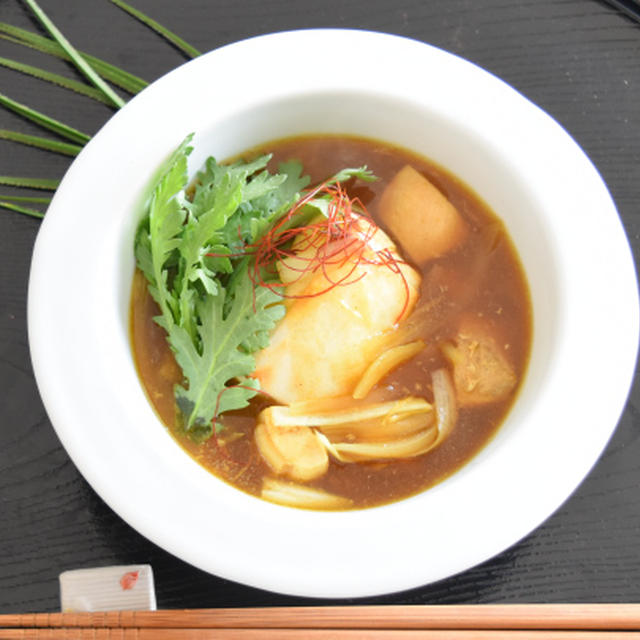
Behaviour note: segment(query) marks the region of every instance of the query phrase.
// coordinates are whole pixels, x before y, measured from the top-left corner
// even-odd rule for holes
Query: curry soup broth
[[[448,365],[439,346],[455,337],[461,314],[482,319],[499,339],[518,380],[522,379],[530,351],[532,320],[531,306],[526,280],[516,253],[501,223],[480,199],[452,175],[423,158],[381,142],[347,137],[318,136],[287,139],[250,151],[250,156],[268,152],[274,154],[269,168],[276,171],[278,163],[294,158],[301,161],[313,185],[344,167],[367,166],[380,179],[376,182],[356,185],[348,194],[359,199],[377,221],[377,202],[386,185],[403,166],[410,164],[440,189],[466,220],[470,231],[463,245],[450,253],[426,263],[421,270],[422,280],[418,305],[432,305],[422,332],[427,347],[411,360],[393,371],[376,386],[371,395],[377,400],[397,399],[411,395],[423,397],[432,403],[431,372]],[[148,293],[145,278],[137,271],[133,283],[131,309],[131,333],[134,356],[142,383],[153,406],[178,443],[198,462],[216,475],[249,494],[260,495],[263,476],[272,474],[254,444],[253,432],[256,416],[268,403],[258,396],[247,409],[224,415],[224,431],[199,445],[176,429],[173,386],[181,381],[181,373],[166,342],[164,331],[152,321],[159,311]],[[505,400],[479,406],[461,407],[454,430],[447,439],[434,449],[418,457],[394,461],[340,463],[331,458],[329,472],[308,485],[351,499],[357,509],[391,502],[418,493],[447,477],[477,453],[490,439],[505,417],[518,389]]]

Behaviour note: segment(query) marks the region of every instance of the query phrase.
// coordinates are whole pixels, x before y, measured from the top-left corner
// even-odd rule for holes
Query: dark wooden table
[[[640,24],[598,0],[326,0],[130,0],[202,52],[255,34],[307,27],[353,27],[391,32],[424,41],[465,57],[501,77],[556,118],[584,148],[611,189],[637,260],[640,250]],[[30,363],[26,324],[26,301],[30,259],[39,221],[0,210],[0,612],[55,611],[59,606],[57,577],[62,570],[110,564],[150,563],[155,571],[158,605],[165,608],[308,604],[312,601],[255,590],[203,573],[148,542],[110,510],[82,478],[60,444],[41,403]],[[439,603],[640,601],[640,388],[636,378],[626,410],[603,456],[577,492],[537,530],[501,555],[458,576],[410,591],[366,600],[371,603]],[[41,0],[41,5],[75,45],[152,81],[186,60],[183,55],[106,0]],[[21,74],[0,67],[0,91],[88,133],[94,133],[112,113],[109,108]],[[61,178],[69,163],[65,157],[0,140],[0,174]],[[64,63],[0,39],[0,55],[74,76]],[[20,0],[0,0],[0,21],[39,30]],[[38,128],[0,109],[0,127],[38,134]],[[585,401],[598,402],[598,378],[608,373],[594,370],[592,388],[585,390]]]

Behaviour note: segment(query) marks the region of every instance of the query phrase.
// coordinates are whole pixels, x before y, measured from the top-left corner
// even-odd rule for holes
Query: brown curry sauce
[[[472,191],[447,171],[408,151],[375,141],[349,137],[308,136],[279,141],[251,151],[247,156],[268,152],[274,154],[269,168],[275,172],[278,163],[294,158],[300,161],[314,185],[342,168],[366,165],[380,179],[372,184],[357,183],[348,193],[361,199],[375,221],[377,199],[388,182],[404,165],[410,164],[435,184],[457,208],[472,229],[463,245],[445,256],[428,262],[421,271],[423,278],[418,306],[435,299],[446,301],[437,305],[425,329],[427,348],[385,378],[376,393],[387,399],[416,395],[432,401],[431,372],[447,364],[437,345],[456,336],[459,313],[474,314],[487,322],[499,338],[520,381],[525,371],[531,344],[532,312],[526,279],[515,250],[500,221]],[[199,463],[219,477],[242,490],[255,495],[260,495],[263,476],[270,472],[254,445],[252,433],[257,413],[267,404],[258,396],[247,409],[224,415],[224,431],[200,445],[175,429],[174,385],[181,381],[181,373],[166,342],[164,331],[152,320],[159,311],[147,291],[146,280],[138,271],[134,278],[131,307],[131,341],[140,379],[153,406],[178,443]],[[488,405],[461,408],[453,433],[437,448],[421,456],[406,460],[343,464],[332,459],[328,473],[308,485],[351,498],[356,509],[392,502],[420,492],[446,478],[474,456],[491,438],[507,414],[517,392],[517,388],[507,400]]]

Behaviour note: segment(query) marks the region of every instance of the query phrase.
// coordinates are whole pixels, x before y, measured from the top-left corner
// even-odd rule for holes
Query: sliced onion
[[[345,461],[355,461],[374,460],[395,459],[415,457],[427,452],[434,446],[438,437],[437,428],[433,427],[406,438],[382,442],[332,443],[333,447]]]
[[[406,344],[398,345],[390,348],[381,353],[367,368],[362,377],[356,386],[352,394],[354,399],[361,399],[366,397],[374,386],[392,370],[410,359],[425,348],[425,342],[421,340],[417,340]]]
[[[409,436],[417,432],[422,431],[434,425],[435,421],[434,413],[431,409],[420,412],[414,412],[396,413],[373,419],[318,427],[333,441],[339,441],[351,438],[360,441],[364,440],[368,442],[388,441]]]
[[[352,505],[352,501],[348,498],[312,488],[292,483],[284,482],[271,478],[264,478],[261,497],[272,502],[286,506],[312,509],[327,510],[346,509]]]
[[[433,408],[424,398],[408,397],[403,399],[373,404],[363,405],[355,408],[341,409],[329,412],[320,412],[313,414],[306,414],[293,413],[289,406],[273,406],[263,410],[270,413],[269,418],[275,426],[298,426],[321,427],[325,430],[332,425],[340,425],[389,416],[396,414],[407,415],[418,413],[430,412]]]
[[[445,369],[438,369],[432,373],[432,380],[436,418],[438,429],[438,436],[437,441],[434,446],[441,443],[450,433],[453,429],[457,420],[458,413],[456,397],[454,387],[449,372]]]

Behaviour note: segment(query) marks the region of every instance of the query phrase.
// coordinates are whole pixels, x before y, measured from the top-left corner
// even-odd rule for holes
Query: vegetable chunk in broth
[[[492,211],[453,175],[420,156],[381,142],[344,136],[307,136],[278,141],[250,151],[227,167],[211,160],[192,186],[186,189],[186,144],[175,153],[174,164],[157,187],[136,239],[137,270],[133,282],[131,305],[131,340],[139,377],[154,408],[177,442],[200,464],[225,481],[250,494],[293,507],[334,510],[370,507],[396,501],[427,489],[456,471],[490,440],[509,411],[525,373],[530,350],[532,314],[526,279],[506,230]]]

